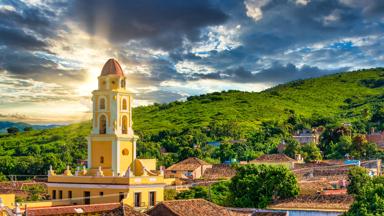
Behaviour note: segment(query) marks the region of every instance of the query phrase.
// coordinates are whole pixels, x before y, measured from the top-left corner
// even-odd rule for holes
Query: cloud
[[[265,83],[276,84],[294,80],[299,79],[303,79],[322,76],[328,74],[343,71],[345,71],[349,68],[341,68],[333,70],[322,70],[316,67],[305,65],[299,68],[292,64],[283,65],[278,63],[274,63],[271,67],[257,72],[252,72],[247,70],[242,67],[234,68],[214,73],[199,75],[195,75],[203,79],[223,80],[227,80],[239,83]]]
[[[263,16],[262,7],[268,3],[270,1],[268,0],[245,0],[244,3],[246,8],[246,12],[247,16],[251,18],[255,21],[259,21]]]
[[[185,95],[180,94],[175,92],[169,91],[159,90],[155,90],[157,91],[152,91],[148,92],[140,93],[135,94],[135,98],[139,100],[151,101],[153,104],[153,102],[160,103],[167,103],[185,98]]]
[[[40,103],[38,102],[59,101],[63,100],[68,101],[76,101],[81,99],[75,95],[73,91],[69,89],[54,83],[41,82],[30,79],[21,79],[7,73],[3,72],[0,74],[1,78],[0,83],[0,103],[6,104],[7,103],[14,103],[33,102]]]
[[[61,69],[59,64],[52,59],[46,57],[38,53],[34,53],[29,51],[22,50],[0,49],[0,70],[7,71],[19,77],[24,78],[32,78],[35,80],[53,82],[64,84],[69,81],[75,81],[79,82],[85,79],[86,73],[81,69],[77,70],[67,69]]]
[[[156,0],[93,0],[85,1],[77,0],[61,1],[39,0],[2,0],[0,4],[0,91],[0,113],[23,113],[31,106],[35,112],[26,114],[37,120],[47,106],[59,106],[61,117],[66,111],[89,112],[89,97],[93,89],[97,88],[97,78],[106,59],[113,57],[119,60],[128,78],[129,88],[137,94],[137,104],[150,104],[154,102],[168,102],[174,100],[183,100],[186,96],[231,89],[258,91],[286,81],[315,77],[340,71],[383,66],[384,2],[379,0],[337,0],[333,1],[319,0],[202,0],[180,1]],[[74,119],[80,115],[72,113],[68,118]]]
[[[166,49],[170,49],[181,46],[184,40],[198,41],[201,28],[213,25],[217,25],[225,22],[228,17],[223,11],[216,7],[208,0],[181,1],[151,0],[134,1],[128,0],[112,0],[108,1],[100,0],[93,0],[91,4],[89,1],[74,1],[70,9],[69,13],[73,20],[82,24],[91,35],[101,35],[108,38],[113,42],[127,42],[133,39],[142,39],[146,41],[148,45]]]
[[[9,47],[16,47],[19,49],[35,50],[42,49],[46,49],[48,45],[44,38],[50,37],[54,35],[54,26],[49,20],[53,19],[51,11],[31,5],[28,5],[20,1],[6,0],[0,2],[0,45],[5,45]]]

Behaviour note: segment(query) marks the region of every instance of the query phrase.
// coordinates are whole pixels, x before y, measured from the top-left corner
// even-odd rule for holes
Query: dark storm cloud
[[[373,19],[366,15],[372,8],[376,8],[380,1],[359,1],[364,3],[366,7],[351,7],[339,1],[318,0],[314,1],[309,1],[307,5],[300,5],[291,0],[272,0],[261,8],[262,12],[262,19],[255,21],[249,18],[243,22],[248,23],[247,28],[241,36],[244,46],[251,50],[260,54],[269,54],[283,51],[291,47],[297,47],[320,41],[337,39],[349,36],[360,36],[369,34],[384,30],[382,26],[370,25],[376,23],[380,23],[380,19],[376,19],[378,15],[381,19],[384,15],[384,10],[375,10],[377,16]]]
[[[28,34],[22,30],[20,29],[16,29],[3,26],[0,25],[0,45],[5,45],[11,47],[16,47],[22,49],[27,49],[32,50],[45,48],[47,45],[45,42],[38,39],[32,35]]]
[[[55,58],[55,54],[50,51],[50,45],[48,41],[57,39],[57,32],[62,26],[58,19],[57,13],[60,8],[55,3],[56,8],[51,5],[39,6],[28,4],[15,0],[7,0],[1,1],[0,16],[0,70],[4,70],[20,78],[29,79],[33,79],[39,81],[54,82],[64,84],[69,81],[77,80],[78,81],[84,80],[85,70],[81,69],[71,69],[65,70],[60,68]]]
[[[218,8],[213,6],[209,0],[179,1],[157,0],[143,0],[139,1],[129,0],[93,0],[91,1],[74,1],[69,13],[72,18],[81,23],[92,34],[97,34],[100,27],[107,28],[108,32],[107,37],[114,42],[126,42],[132,39],[147,39],[147,43],[154,47],[159,47],[169,49],[181,46],[183,39],[186,38],[191,41],[195,41],[199,39],[200,29],[211,25],[215,25],[223,23],[227,20],[228,16]]]
[[[65,35],[79,33],[67,26],[67,21],[72,21],[90,34],[108,38],[110,45],[110,54],[123,53],[118,58],[122,64],[146,66],[150,71],[137,71],[127,74],[129,79],[142,85],[160,87],[162,82],[171,80],[183,82],[202,79],[227,80],[233,82],[256,82],[279,83],[292,80],[319,76],[351,68],[378,64],[378,59],[383,59],[382,42],[384,27],[384,0],[311,0],[305,5],[297,4],[295,0],[269,0],[261,9],[263,18],[255,20],[247,16],[246,9],[247,0],[192,0],[188,1],[150,0],[92,0],[44,1],[45,6],[36,6],[16,0],[1,0],[0,4],[12,6],[16,10],[0,8],[0,70],[5,70],[14,75],[25,78],[62,83],[84,79],[84,70],[76,69],[62,70],[59,64],[61,60],[70,65],[66,59],[61,59],[60,54],[51,53],[50,47],[66,40]],[[239,46],[226,49],[218,49],[214,46],[207,45],[211,50],[203,49],[204,55],[193,51],[199,43],[212,40],[218,42],[227,35],[226,31],[218,32],[216,40],[211,38],[212,26],[222,25],[229,32],[232,27],[241,26],[234,37]],[[361,37],[364,36],[376,36],[369,40],[377,40],[371,45],[363,45],[347,47],[328,47],[327,44],[350,37]],[[178,72],[175,65],[182,61],[189,61],[198,66],[195,72]],[[157,49],[162,49],[167,54],[156,54]],[[205,73],[204,66],[212,72],[204,75],[198,73]],[[168,96],[173,99],[178,98],[178,94]],[[65,42],[68,49],[76,48]],[[313,48],[313,44],[322,44],[317,48]],[[294,65],[312,65],[300,67]],[[136,45],[134,53],[132,44]],[[157,92],[164,95],[168,92]],[[265,65],[271,65],[267,70]]]
[[[264,69],[258,72],[252,72],[240,67],[223,71],[201,75],[195,75],[201,78],[207,79],[222,80],[227,80],[236,82],[249,83],[270,83],[275,84],[294,80],[298,79],[302,79],[322,76],[328,74],[347,70],[349,68],[341,68],[333,70],[322,70],[316,67],[305,65],[300,68],[292,64],[283,65],[278,63],[274,63],[270,68]]]
[[[323,0],[309,1],[307,5],[298,4],[292,0],[270,0],[267,4],[261,7],[262,17],[259,21],[246,16],[246,1],[233,5],[237,10],[230,13],[232,17],[236,17],[228,22],[242,24],[242,30],[239,34],[239,38],[242,45],[236,48],[219,51],[213,50],[207,53],[208,57],[200,58],[192,53],[187,55],[183,52],[172,53],[171,57],[174,61],[187,60],[216,69],[218,72],[203,75],[199,74],[193,76],[197,79],[220,79],[238,82],[259,82],[280,83],[296,79],[315,77],[336,72],[345,71],[350,68],[363,67],[367,65],[377,66],[380,58],[382,47],[376,42],[376,46],[364,47],[355,47],[353,43],[351,47],[336,46],[327,48],[327,43],[332,43],[350,37],[364,37],[370,35],[382,38],[384,30],[384,10],[380,10],[383,6],[383,1],[367,0],[362,1],[358,0],[329,1]],[[310,48],[314,43],[322,44],[323,48]],[[261,69],[272,62],[276,62],[268,69]],[[299,68],[294,65],[303,63],[307,65]],[[332,69],[320,69],[325,66]],[[250,71],[261,71],[256,74]],[[290,54],[284,54],[287,50]],[[370,41],[376,39],[366,39]]]
[[[48,58],[30,53],[30,52],[22,50],[19,51],[7,49],[0,50],[0,70],[5,70],[21,78],[33,78],[34,80],[51,82],[55,82],[65,84],[65,81],[71,80],[75,80],[80,81],[85,79],[86,74],[84,70],[67,70],[59,69],[59,65],[54,61]]]
[[[43,39],[54,35],[54,29],[51,22],[48,22],[53,14],[50,11],[25,4],[23,2],[11,0],[5,0],[0,3],[14,9],[4,9],[0,10],[0,45],[5,45],[8,47],[14,47],[21,49],[33,50],[42,49],[46,50],[48,43]]]

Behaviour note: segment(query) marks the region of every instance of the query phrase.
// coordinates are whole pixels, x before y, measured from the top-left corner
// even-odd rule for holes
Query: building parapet
[[[133,176],[129,177],[121,176],[70,176],[60,175],[57,175],[53,176],[49,176],[48,178],[48,182],[51,183],[69,183],[92,184],[107,184],[128,185],[151,184],[164,183],[164,177],[162,176]]]

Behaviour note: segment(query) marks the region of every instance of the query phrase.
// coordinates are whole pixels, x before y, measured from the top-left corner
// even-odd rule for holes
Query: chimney
[[[376,133],[375,132],[375,128],[373,127],[371,127],[370,132],[372,134]]]

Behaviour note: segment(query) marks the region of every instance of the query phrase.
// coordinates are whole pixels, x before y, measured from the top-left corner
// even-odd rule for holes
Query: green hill
[[[335,74],[318,78],[294,81],[289,83],[277,86],[259,93],[251,92],[230,91],[189,97],[186,102],[174,102],[167,104],[143,107],[140,107],[134,110],[134,125],[136,131],[142,131],[154,133],[166,129],[187,128],[197,126],[207,126],[212,119],[221,116],[225,119],[233,119],[245,124],[253,125],[258,124],[262,121],[273,120],[284,120],[291,114],[286,110],[294,110],[296,114],[302,115],[309,118],[314,113],[324,116],[335,116],[349,121],[353,121],[359,119],[364,109],[372,109],[372,106],[382,102],[384,82],[384,73],[383,69],[374,69],[352,72]]]
[[[384,72],[382,68],[335,74],[314,79],[300,80],[277,86],[259,93],[255,92],[228,91],[190,97],[184,102],[175,102],[135,108],[133,114],[134,130],[141,138],[138,144],[138,154],[142,157],[156,157],[160,160],[160,164],[168,165],[173,162],[191,155],[213,160],[223,159],[223,157],[238,157],[242,155],[248,159],[254,157],[261,152],[267,153],[274,150],[281,137],[286,137],[291,129],[322,125],[326,126],[332,123],[351,122],[362,132],[372,125],[381,128],[381,117],[384,123],[383,95],[384,83]],[[32,174],[45,173],[50,164],[60,170],[64,169],[66,163],[76,167],[78,159],[86,159],[86,142],[85,137],[90,131],[90,123],[86,122],[57,128],[19,133],[15,135],[0,135],[0,172],[7,174]],[[248,139],[247,143],[239,149],[231,149],[228,154],[223,156],[224,149],[217,150],[206,145],[206,141],[225,140],[235,140],[238,139]],[[159,151],[161,147],[166,150],[168,154],[163,154]],[[290,125],[290,129],[284,129],[285,125]],[[195,150],[194,145],[200,147]]]

